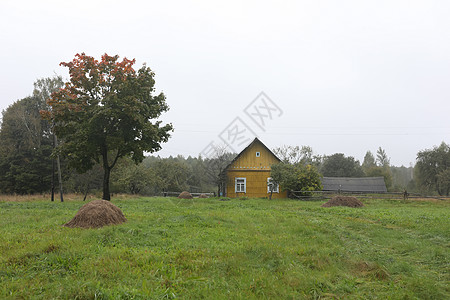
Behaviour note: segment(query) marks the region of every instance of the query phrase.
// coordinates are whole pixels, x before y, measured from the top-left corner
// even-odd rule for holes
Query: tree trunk
[[[61,202],[63,202],[63,192],[62,177],[61,173],[60,158],[58,154],[57,158],[57,162],[58,176],[59,185],[60,197]]]
[[[54,201],[55,185],[55,161],[53,157],[52,160],[52,173],[51,190],[51,199],[52,203]]]
[[[54,201],[55,185],[55,160],[52,156],[52,172],[51,189],[51,199],[52,203]],[[52,150],[53,152],[56,146],[56,137],[54,133],[53,134],[53,146]]]
[[[106,162],[106,165],[104,162],[104,169],[103,188],[103,194],[102,199],[110,201],[111,200],[110,193],[110,185],[109,187],[110,179],[110,173],[111,169]]]
[[[110,175],[111,171],[121,156],[119,149],[117,152],[113,161],[111,165],[109,165],[108,160],[108,151],[105,149],[102,155],[103,159],[104,178],[103,179],[103,195],[102,199],[110,201],[111,200],[110,191]]]
[[[60,197],[60,201],[63,202],[63,191],[62,178],[61,171],[60,158],[58,154],[56,159],[57,165],[58,177],[59,187]],[[55,134],[53,135],[54,139],[54,145],[58,146],[56,145],[58,144],[56,135]]]
[[[103,195],[102,199],[105,200],[111,201],[111,196],[109,192],[109,177],[111,173],[111,168],[108,163],[108,151],[105,150],[102,156],[103,158]]]
[[[89,190],[89,182],[86,186],[86,188],[83,200],[84,202],[86,200]]]

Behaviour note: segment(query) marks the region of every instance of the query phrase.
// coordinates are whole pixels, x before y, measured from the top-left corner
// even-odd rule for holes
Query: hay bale
[[[62,226],[73,228],[77,227],[82,228],[99,228],[104,226],[111,225],[121,224],[127,221],[127,220],[120,209],[109,201],[103,200],[94,200],[82,206],[72,220]]]
[[[193,197],[189,192],[185,191],[183,191],[183,192],[179,194],[178,198],[183,199],[193,199]]]
[[[362,202],[357,199],[356,197],[348,196],[333,196],[332,199],[320,206],[323,207],[330,207],[339,206],[354,207],[354,208],[358,207],[362,207],[364,206]]]
[[[200,193],[199,198],[207,198],[209,197],[205,194],[201,194]]]

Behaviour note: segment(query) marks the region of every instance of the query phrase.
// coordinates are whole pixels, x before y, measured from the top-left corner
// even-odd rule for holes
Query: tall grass
[[[213,299],[246,298],[250,299],[263,298],[327,299],[340,298],[442,299],[450,298],[449,284],[449,202],[373,200],[364,200],[365,208],[320,208],[321,202],[257,199],[222,201],[216,199],[181,200],[176,198],[150,198],[124,199],[112,201],[122,209],[128,220],[126,224],[89,230],[64,228],[60,225],[70,220],[84,203],[80,201],[54,202],[36,200],[32,201],[0,202],[0,298],[24,298],[47,299],[51,298],[104,299],[204,298]]]
[[[51,194],[22,195],[12,194],[9,195],[5,194],[0,194],[0,202],[23,202],[40,201],[44,201],[46,200],[51,201]],[[73,193],[68,194],[63,194],[63,201],[83,201],[84,195]],[[131,199],[136,198],[131,195],[127,194],[113,194],[114,198],[118,200]],[[89,201],[97,199],[102,196],[100,191],[98,195],[94,195],[90,194],[87,197],[85,201]],[[54,202],[60,202],[60,195],[57,191],[54,196]]]

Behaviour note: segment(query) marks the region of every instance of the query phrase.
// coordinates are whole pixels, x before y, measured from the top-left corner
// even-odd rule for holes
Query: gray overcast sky
[[[119,1],[1,0],[0,5],[1,44],[0,93],[0,111],[15,101],[31,94],[35,79],[59,74],[67,78],[67,69],[58,66],[60,62],[72,60],[75,54],[82,52],[98,58],[104,53],[137,59],[137,68],[145,62],[156,72],[157,91],[164,91],[171,109],[162,119],[172,122],[175,128],[173,136],[158,154],[165,156],[179,154],[197,156],[210,142],[221,144],[226,129],[251,130],[270,148],[284,145],[310,145],[317,154],[344,153],[362,161],[367,150],[374,152],[381,146],[391,158],[391,164],[407,166],[414,161],[418,151],[450,141],[450,1],[205,1]],[[268,105],[279,110],[265,111],[260,98],[251,103],[262,91],[273,101]],[[272,113],[272,119],[244,113],[248,104],[250,110],[256,106],[265,117]],[[260,128],[252,119],[266,122]],[[237,152],[244,147],[232,144]],[[237,116],[240,123],[233,122]]]

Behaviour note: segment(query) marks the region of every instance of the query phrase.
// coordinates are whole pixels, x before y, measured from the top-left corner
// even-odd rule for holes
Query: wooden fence
[[[189,193],[194,197],[198,197],[203,194],[209,197],[215,197],[216,195],[216,193],[214,192],[203,192],[205,193],[191,192],[193,193]],[[161,193],[163,197],[178,197],[178,195],[182,192],[163,192]]]
[[[330,199],[334,196],[338,195],[349,196],[355,196],[359,198],[368,199],[407,199],[426,199],[449,200],[449,197],[439,196],[434,196],[424,195],[412,193],[412,194],[401,192],[387,192],[383,193],[375,192],[356,192],[342,191],[338,192],[334,191],[290,191],[288,196],[296,199],[308,201],[321,200]]]
[[[399,192],[388,192],[382,193],[372,192],[374,193],[366,192],[356,192],[342,191],[338,192],[334,191],[289,191],[289,197],[305,201],[316,201],[330,199],[334,196],[340,195],[345,196],[355,196],[362,199],[405,199],[429,199],[446,200],[450,200],[450,197],[433,196],[417,194],[414,193],[405,195],[405,193]],[[198,192],[193,192],[190,194],[194,197],[198,197],[203,194],[207,195],[209,197],[216,197],[216,192],[206,192],[202,193]],[[176,197],[182,192],[163,192],[160,194],[164,197]]]

